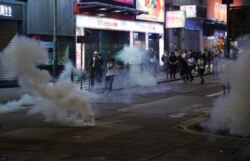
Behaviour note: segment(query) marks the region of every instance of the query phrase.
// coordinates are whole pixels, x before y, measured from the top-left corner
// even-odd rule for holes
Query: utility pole
[[[57,67],[57,0],[54,0],[54,27],[53,42],[53,46],[54,44],[53,51],[53,80],[55,79],[57,71],[56,69]]]
[[[230,58],[230,31],[231,33],[230,28],[231,30],[230,25],[231,25],[230,20],[230,4],[234,3],[233,2],[233,0],[222,0],[222,4],[226,4],[226,9],[227,7],[226,11],[227,15],[227,36],[226,43],[227,41],[226,46],[227,44],[226,48],[227,52],[226,50],[226,57]]]
[[[230,21],[230,3],[225,4],[227,5],[227,57],[230,58],[230,36],[231,38],[230,33],[230,24],[231,26]]]

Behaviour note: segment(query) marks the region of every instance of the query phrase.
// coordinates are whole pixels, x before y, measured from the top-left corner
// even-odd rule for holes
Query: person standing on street
[[[105,90],[106,92],[107,90],[109,97],[112,90],[113,83],[116,70],[116,68],[115,59],[113,58],[111,58],[107,64],[107,72],[105,78]]]
[[[95,79],[99,82],[101,82],[103,61],[101,57],[101,55],[100,57],[97,51],[94,51],[93,54],[93,56],[90,63],[90,72],[91,86],[94,86]]]
[[[171,53],[169,57],[169,61],[168,59],[170,66],[170,79],[176,79],[176,75],[177,65],[179,61],[178,62],[177,56],[176,56],[174,51],[172,52]]]
[[[201,81],[199,82],[202,84],[204,84],[204,80],[203,76],[205,71],[205,62],[203,56],[199,56],[198,60],[197,61],[198,75],[199,76]]]
[[[187,58],[188,68],[188,74],[190,78],[190,82],[194,80],[194,78],[192,74],[192,72],[195,67],[195,60],[192,53],[189,53],[188,60]]]
[[[169,68],[169,64],[168,57],[169,59],[169,54],[166,50],[165,53],[162,55],[161,60],[164,64],[164,69],[166,73],[166,77],[168,78],[169,70],[170,66]]]
[[[180,75],[183,81],[183,83],[185,83],[189,80],[188,71],[188,65],[186,59],[184,58],[180,55],[178,58],[180,66]]]

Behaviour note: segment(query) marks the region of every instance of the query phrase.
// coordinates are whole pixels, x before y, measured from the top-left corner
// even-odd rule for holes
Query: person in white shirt
[[[111,58],[109,62],[107,64],[107,72],[105,78],[105,90],[107,90],[109,95],[110,95],[111,90],[112,92],[112,87],[113,83],[116,70],[116,68],[115,59],[113,58]]]
[[[193,81],[194,78],[192,74],[192,71],[195,67],[195,60],[192,54],[190,52],[187,60],[188,66],[188,74],[190,78],[190,82]]]

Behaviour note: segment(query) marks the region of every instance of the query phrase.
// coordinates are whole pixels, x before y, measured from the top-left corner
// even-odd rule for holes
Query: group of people
[[[204,52],[196,53],[192,52],[192,50],[189,51],[185,50],[180,50],[176,49],[169,53],[165,52],[161,59],[164,63],[164,66],[167,73],[167,77],[170,76],[170,79],[176,79],[176,74],[178,70],[184,83],[191,82],[194,80],[193,71],[196,71],[200,79],[200,83],[203,84],[205,82],[203,77],[205,72],[206,66],[210,72],[210,67],[212,60],[212,52],[206,49],[205,48]],[[102,58],[98,52],[94,50],[93,56],[90,62],[90,74],[91,86],[94,86],[95,81],[101,82],[103,75],[103,62]],[[109,94],[112,90],[112,86],[117,65],[114,58],[109,58],[111,59],[107,62],[105,80],[105,89]],[[149,66],[154,68],[151,69],[156,69],[156,58],[154,54],[151,50],[146,50],[144,58],[142,61],[143,70],[148,70]],[[213,55],[214,74],[217,74],[217,66],[219,62],[219,58],[222,53],[220,51]],[[148,66],[144,65],[147,64]]]
[[[189,81],[191,82],[194,80],[193,73],[192,75],[193,70],[197,71],[198,75],[200,79],[200,83],[203,84],[204,84],[204,80],[203,76],[205,71],[205,66],[207,65],[208,61],[207,62],[205,53],[201,54],[196,54],[196,55],[191,51],[193,50],[188,51],[186,50],[182,51],[182,50],[175,49],[175,50],[170,53],[171,54],[166,53],[162,56],[161,60],[164,62],[164,66],[167,73],[167,78],[169,74],[170,75],[170,79],[176,79],[176,74],[178,70],[182,79],[185,83]]]

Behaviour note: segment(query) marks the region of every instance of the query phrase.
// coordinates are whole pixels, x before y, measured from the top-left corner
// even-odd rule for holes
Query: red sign
[[[127,4],[133,5],[134,4],[134,0],[113,0],[116,2]]]

